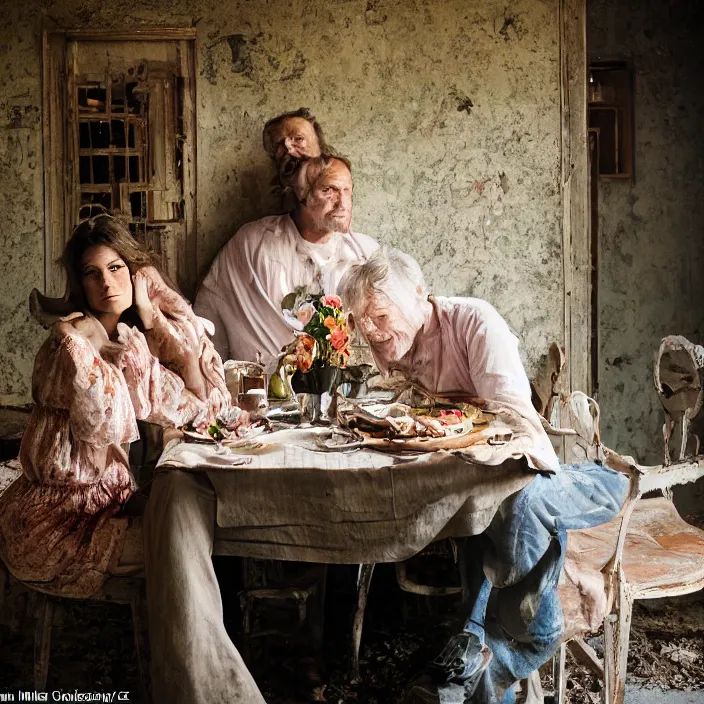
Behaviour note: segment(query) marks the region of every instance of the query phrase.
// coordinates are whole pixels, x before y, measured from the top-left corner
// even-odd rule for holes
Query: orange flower
[[[323,325],[332,331],[336,328],[336,323],[335,319],[331,316],[327,316],[323,321]]]
[[[332,329],[329,336],[330,342],[333,348],[338,352],[342,351],[345,347],[348,341],[348,337],[344,330],[338,327]]]
[[[312,365],[316,352],[316,341],[311,335],[302,335],[297,338],[295,354],[296,354],[296,365],[299,370],[306,373]]]

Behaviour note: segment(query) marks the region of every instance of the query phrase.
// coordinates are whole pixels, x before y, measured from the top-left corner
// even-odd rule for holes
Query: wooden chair
[[[146,631],[144,597],[144,579],[132,577],[113,577],[106,582],[98,593],[86,601],[103,601],[131,605],[135,648],[142,701],[148,701],[148,667],[146,639],[144,635]],[[46,691],[51,651],[52,633],[57,607],[66,602],[65,598],[39,593],[34,650],[34,688],[39,691]]]
[[[631,487],[629,497],[619,516],[608,523],[594,528],[573,532],[580,564],[591,567],[594,573],[601,573],[609,607],[603,622],[605,656],[603,662],[582,638],[590,630],[578,621],[582,594],[574,586],[560,585],[560,595],[567,625],[565,639],[556,656],[554,665],[556,703],[561,704],[565,701],[565,655],[567,646],[579,662],[591,668],[604,681],[603,704],[622,704],[624,700],[628,649],[633,602],[638,599],[651,599],[686,594],[697,591],[704,586],[704,532],[682,521],[671,499],[671,488],[676,485],[691,483],[704,476],[704,457],[700,456],[674,464],[648,467],[639,465],[631,458],[617,455],[601,444],[598,431],[599,410],[595,401],[576,391],[566,401],[579,432],[575,436],[578,456],[606,460],[608,465],[631,476]],[[658,492],[662,497],[642,499],[644,495]]]
[[[242,617],[242,636],[241,653],[245,663],[250,664],[253,639],[274,636],[289,638],[297,636],[305,628],[314,646],[318,651],[322,648],[324,625],[324,604],[327,575],[327,565],[311,565],[278,561],[242,558],[242,567],[244,588],[239,594]],[[286,630],[276,627],[259,627],[255,604],[266,603],[290,603],[295,607],[297,614],[297,624]],[[216,532],[215,555],[220,552]]]
[[[400,589],[405,592],[427,597],[454,596],[462,594],[462,587],[460,583],[462,573],[455,568],[459,563],[459,558],[456,541],[450,538],[438,541],[430,544],[416,556],[404,562],[398,562],[394,564],[396,581]],[[421,562],[430,562],[433,567],[444,564],[445,566],[450,565],[453,570],[459,573],[454,584],[429,584],[419,581],[419,576],[425,576],[417,574],[422,566]]]
[[[7,592],[12,584],[19,585],[24,592],[36,595],[36,618],[34,642],[34,688],[38,691],[46,691],[51,653],[52,633],[58,610],[67,603],[69,597],[57,597],[40,592],[23,585],[12,578],[2,562],[0,562],[0,609],[4,621],[9,614],[5,613],[7,606],[5,602]],[[89,599],[71,601],[101,601],[131,605],[135,648],[140,688],[140,695],[143,701],[148,701],[148,660],[147,655],[144,592],[144,579],[137,577],[112,577],[106,582],[98,593]]]
[[[704,374],[704,347],[692,343],[682,336],[669,336],[663,338],[656,357],[654,367],[654,383],[656,392],[665,414],[663,429],[665,464],[670,464],[670,440],[676,424],[680,424],[680,443],[679,460],[682,461],[687,455],[689,440],[694,441],[693,454],[699,454],[699,439],[689,432],[691,422],[696,417],[704,403],[704,387],[702,378]]]
[[[357,599],[353,615],[350,648],[350,660],[349,675],[351,683],[356,683],[360,681],[359,656],[365,611],[375,564],[361,564],[358,571],[357,584]],[[426,597],[453,596],[461,594],[465,591],[462,586],[456,585],[439,586],[420,583],[409,575],[408,567],[410,562],[418,557],[446,551],[437,547],[451,544],[452,540],[448,539],[431,545],[409,561],[395,563],[395,573],[398,586],[403,591]]]
[[[144,595],[144,578],[137,576],[114,576],[107,581],[98,593],[89,599],[79,601],[100,601],[127,604],[131,606],[135,648],[142,701],[148,701],[149,687],[146,638],[146,609]],[[46,691],[51,652],[52,632],[58,611],[70,598],[49,595],[22,585],[22,590],[36,595],[36,619],[34,645],[34,686],[37,691]],[[5,596],[11,583],[21,584],[12,578],[2,562],[0,562],[0,612],[5,616]],[[21,474],[21,468],[17,460],[2,462],[3,471],[1,491]]]

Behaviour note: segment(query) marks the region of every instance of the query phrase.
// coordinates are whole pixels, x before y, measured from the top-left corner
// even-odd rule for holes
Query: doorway
[[[46,254],[45,284],[48,294],[63,294],[63,275],[57,261],[74,226],[82,218],[95,213],[96,207],[104,208],[122,219],[135,236],[160,257],[165,269],[187,296],[195,289],[196,225],[194,30],[160,30],[154,33],[95,32],[81,30],[72,32],[47,32],[44,38],[44,63]]]

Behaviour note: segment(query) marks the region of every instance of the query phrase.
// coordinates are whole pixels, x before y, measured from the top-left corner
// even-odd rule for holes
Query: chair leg
[[[359,655],[364,617],[368,594],[375,565],[373,564],[360,564],[357,582],[357,602],[353,619],[351,639],[351,651],[350,678],[352,682],[358,682],[360,678],[359,665]]]
[[[148,658],[147,656],[149,651],[145,636],[146,630],[145,607],[145,603],[140,587],[135,592],[130,603],[132,616],[136,657],[137,657],[138,673],[141,697],[144,702],[150,701],[149,693],[150,691],[148,673]]]
[[[686,456],[687,444],[689,433],[689,420],[686,413],[682,417],[681,432],[681,442],[679,456],[679,460],[680,462],[684,461]]]
[[[39,599],[37,611],[37,620],[35,632],[34,651],[34,686],[37,691],[46,691],[51,645],[51,636],[54,608],[54,601],[45,594],[39,594]]]
[[[613,692],[615,688],[614,683],[616,675],[615,670],[615,644],[617,637],[617,614],[608,614],[604,621],[604,686],[602,694],[602,704],[613,704]]]
[[[253,604],[253,600],[247,591],[240,593],[240,605],[242,617],[242,639],[239,645],[239,650],[245,664],[249,667],[251,666],[251,658],[252,654],[251,645],[251,619]]]
[[[623,704],[625,697],[625,690],[631,622],[632,618],[633,599],[623,589],[620,600],[618,626],[615,656],[615,676],[613,681],[615,686],[612,704]]]
[[[632,614],[633,600],[625,585],[621,585],[619,589],[619,602],[618,613],[607,616],[604,623],[604,646],[605,650],[604,665],[605,683],[604,690],[605,694],[604,704],[624,704],[628,652]]]
[[[662,428],[664,445],[664,465],[667,466],[671,464],[670,445],[670,441],[674,427],[674,422],[668,414]]]
[[[566,656],[566,643],[561,643],[553,658],[554,704],[565,704],[566,700],[566,674],[565,670]]]
[[[308,612],[308,622],[312,640],[316,650],[322,650],[324,633],[324,623],[325,603],[327,580],[327,565],[323,565],[321,574],[316,577],[316,587],[310,598],[310,602]]]
[[[8,583],[8,572],[3,563],[0,561],[0,623],[4,623],[6,615],[5,613],[6,609],[6,594]]]

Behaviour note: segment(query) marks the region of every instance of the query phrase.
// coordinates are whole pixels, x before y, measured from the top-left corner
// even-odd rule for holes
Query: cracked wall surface
[[[588,3],[588,48],[591,59],[615,59],[631,61],[634,71],[635,99],[635,178],[630,181],[599,179],[600,278],[600,396],[604,442],[645,462],[661,462],[663,413],[652,385],[653,360],[663,336],[680,333],[695,343],[704,344],[704,319],[702,314],[704,251],[704,141],[700,133],[704,118],[704,54],[701,50],[701,31],[704,27],[704,9],[701,3],[665,3],[654,0],[593,0]]]
[[[521,337],[523,355],[530,374],[551,340],[561,341],[563,297],[561,216],[558,4],[547,0],[447,0],[273,0],[266,2],[189,0],[109,3],[102,0],[57,0],[43,5],[46,26],[117,28],[129,26],[196,26],[198,141],[198,267],[203,275],[216,252],[243,223],[272,212],[271,172],[261,145],[261,128],[268,117],[305,105],[321,120],[330,142],[353,161],[355,188],[353,227],[417,257],[435,293],[480,296],[492,302]],[[12,240],[13,259],[2,263],[12,273],[12,283],[1,283],[3,302],[11,300],[11,315],[2,323],[13,344],[0,343],[0,383],[7,394],[26,395],[31,359],[41,338],[27,321],[24,303],[30,286],[40,283],[42,264],[41,158],[31,168],[26,160],[18,165],[16,155],[2,162],[1,188],[13,199],[14,216],[4,235]],[[30,2],[21,10],[25,19],[3,30],[6,59],[23,72],[22,87],[2,86],[1,103],[13,92],[29,92],[21,105],[42,106],[39,80],[41,6]],[[19,128],[38,155],[41,149],[41,129],[39,122]]]
[[[0,173],[0,193],[2,197],[2,222],[0,254],[0,404],[17,405],[29,400],[30,390],[29,386],[34,356],[44,336],[42,327],[30,320],[27,304],[28,294],[32,287],[43,287],[44,280],[43,197],[40,64],[41,37],[38,31],[39,4],[30,1],[20,5],[5,3],[2,14],[4,20],[0,26]]]

